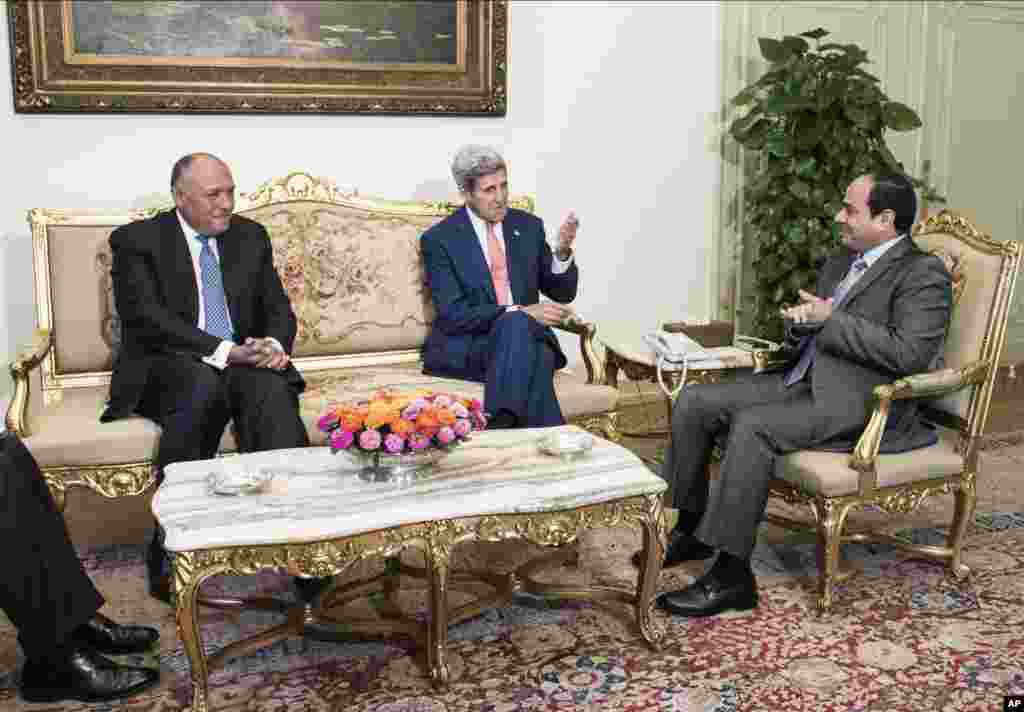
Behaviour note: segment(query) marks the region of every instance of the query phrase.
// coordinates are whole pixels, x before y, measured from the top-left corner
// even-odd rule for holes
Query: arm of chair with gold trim
[[[6,428],[21,437],[29,435],[27,417],[30,389],[30,372],[39,365],[53,347],[53,333],[48,329],[38,329],[34,334],[32,342],[21,350],[10,364],[9,368],[15,387],[13,396],[9,404],[5,418]]]
[[[595,349],[594,344],[597,329],[596,324],[575,319],[571,319],[555,327],[562,330],[578,335],[579,339],[581,355],[587,372],[587,384],[606,385],[603,371],[596,367],[600,362]]]
[[[932,398],[951,394],[969,386],[983,383],[989,374],[991,363],[986,360],[979,360],[958,368],[947,368],[909,376],[889,384],[876,387],[873,394],[877,402],[874,410],[850,457],[849,466],[859,472],[859,495],[866,495],[877,488],[877,474],[875,465],[891,406],[893,401],[914,398]]]
[[[782,344],[779,348],[771,349],[759,349],[753,351],[754,373],[756,374],[772,372],[784,369],[795,360],[797,354],[796,350]]]

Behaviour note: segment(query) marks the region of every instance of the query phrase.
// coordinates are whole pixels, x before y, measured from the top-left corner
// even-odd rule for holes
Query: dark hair
[[[917,199],[913,185],[907,176],[899,173],[880,173],[870,174],[872,185],[868,198],[867,203],[872,218],[887,208],[895,213],[894,228],[898,235],[908,232],[915,222],[917,214]]]

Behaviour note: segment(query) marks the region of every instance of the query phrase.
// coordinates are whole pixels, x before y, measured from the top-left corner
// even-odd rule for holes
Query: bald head
[[[171,177],[171,187],[177,209],[187,223],[200,234],[213,236],[221,234],[228,229],[234,206],[235,185],[230,170],[226,164],[214,155],[200,152],[186,155],[174,164]]]

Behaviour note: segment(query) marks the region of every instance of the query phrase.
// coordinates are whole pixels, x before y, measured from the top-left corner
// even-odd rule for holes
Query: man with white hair
[[[542,220],[530,214],[510,207],[506,164],[500,154],[490,146],[468,145],[458,150],[452,164],[452,174],[466,205],[424,233],[420,242],[436,317],[423,348],[424,372],[485,383],[484,408],[491,418],[490,427],[498,428],[555,426],[565,423],[553,386],[553,373],[567,362],[551,327],[573,318],[573,310],[565,304],[575,299],[579,277],[572,250],[579,223],[571,212],[559,230],[555,251],[548,245]],[[541,293],[553,301],[540,303]]]

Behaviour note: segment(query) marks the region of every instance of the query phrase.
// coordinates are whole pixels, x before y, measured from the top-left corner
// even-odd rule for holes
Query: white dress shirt
[[[486,222],[475,213],[471,208],[467,207],[466,211],[476,234],[487,265],[490,270],[491,264],[488,240],[488,234]],[[567,272],[573,262],[574,256],[570,255],[568,260],[560,260],[557,255],[553,254],[551,270],[552,274],[561,274]],[[509,277],[509,290],[504,300],[508,306],[517,308],[521,305],[516,305],[511,291],[511,277],[512,265],[506,260]],[[504,252],[505,248],[502,225],[501,223],[494,223],[494,233],[500,249]]]
[[[179,222],[186,239],[186,243],[191,257],[198,293],[198,317],[196,326],[201,330],[205,330],[205,304],[203,295],[201,267],[199,261],[203,243],[198,237],[199,233],[185,220],[180,211],[176,211]],[[212,355],[201,357],[204,362],[222,371],[228,364],[228,356],[231,349],[235,344],[225,340],[220,343]],[[208,242],[215,260],[219,267],[220,261],[217,241],[211,237]],[[279,351],[283,351],[281,344],[273,337],[268,337],[272,345]],[[227,314],[229,326],[234,330],[229,310]]]

